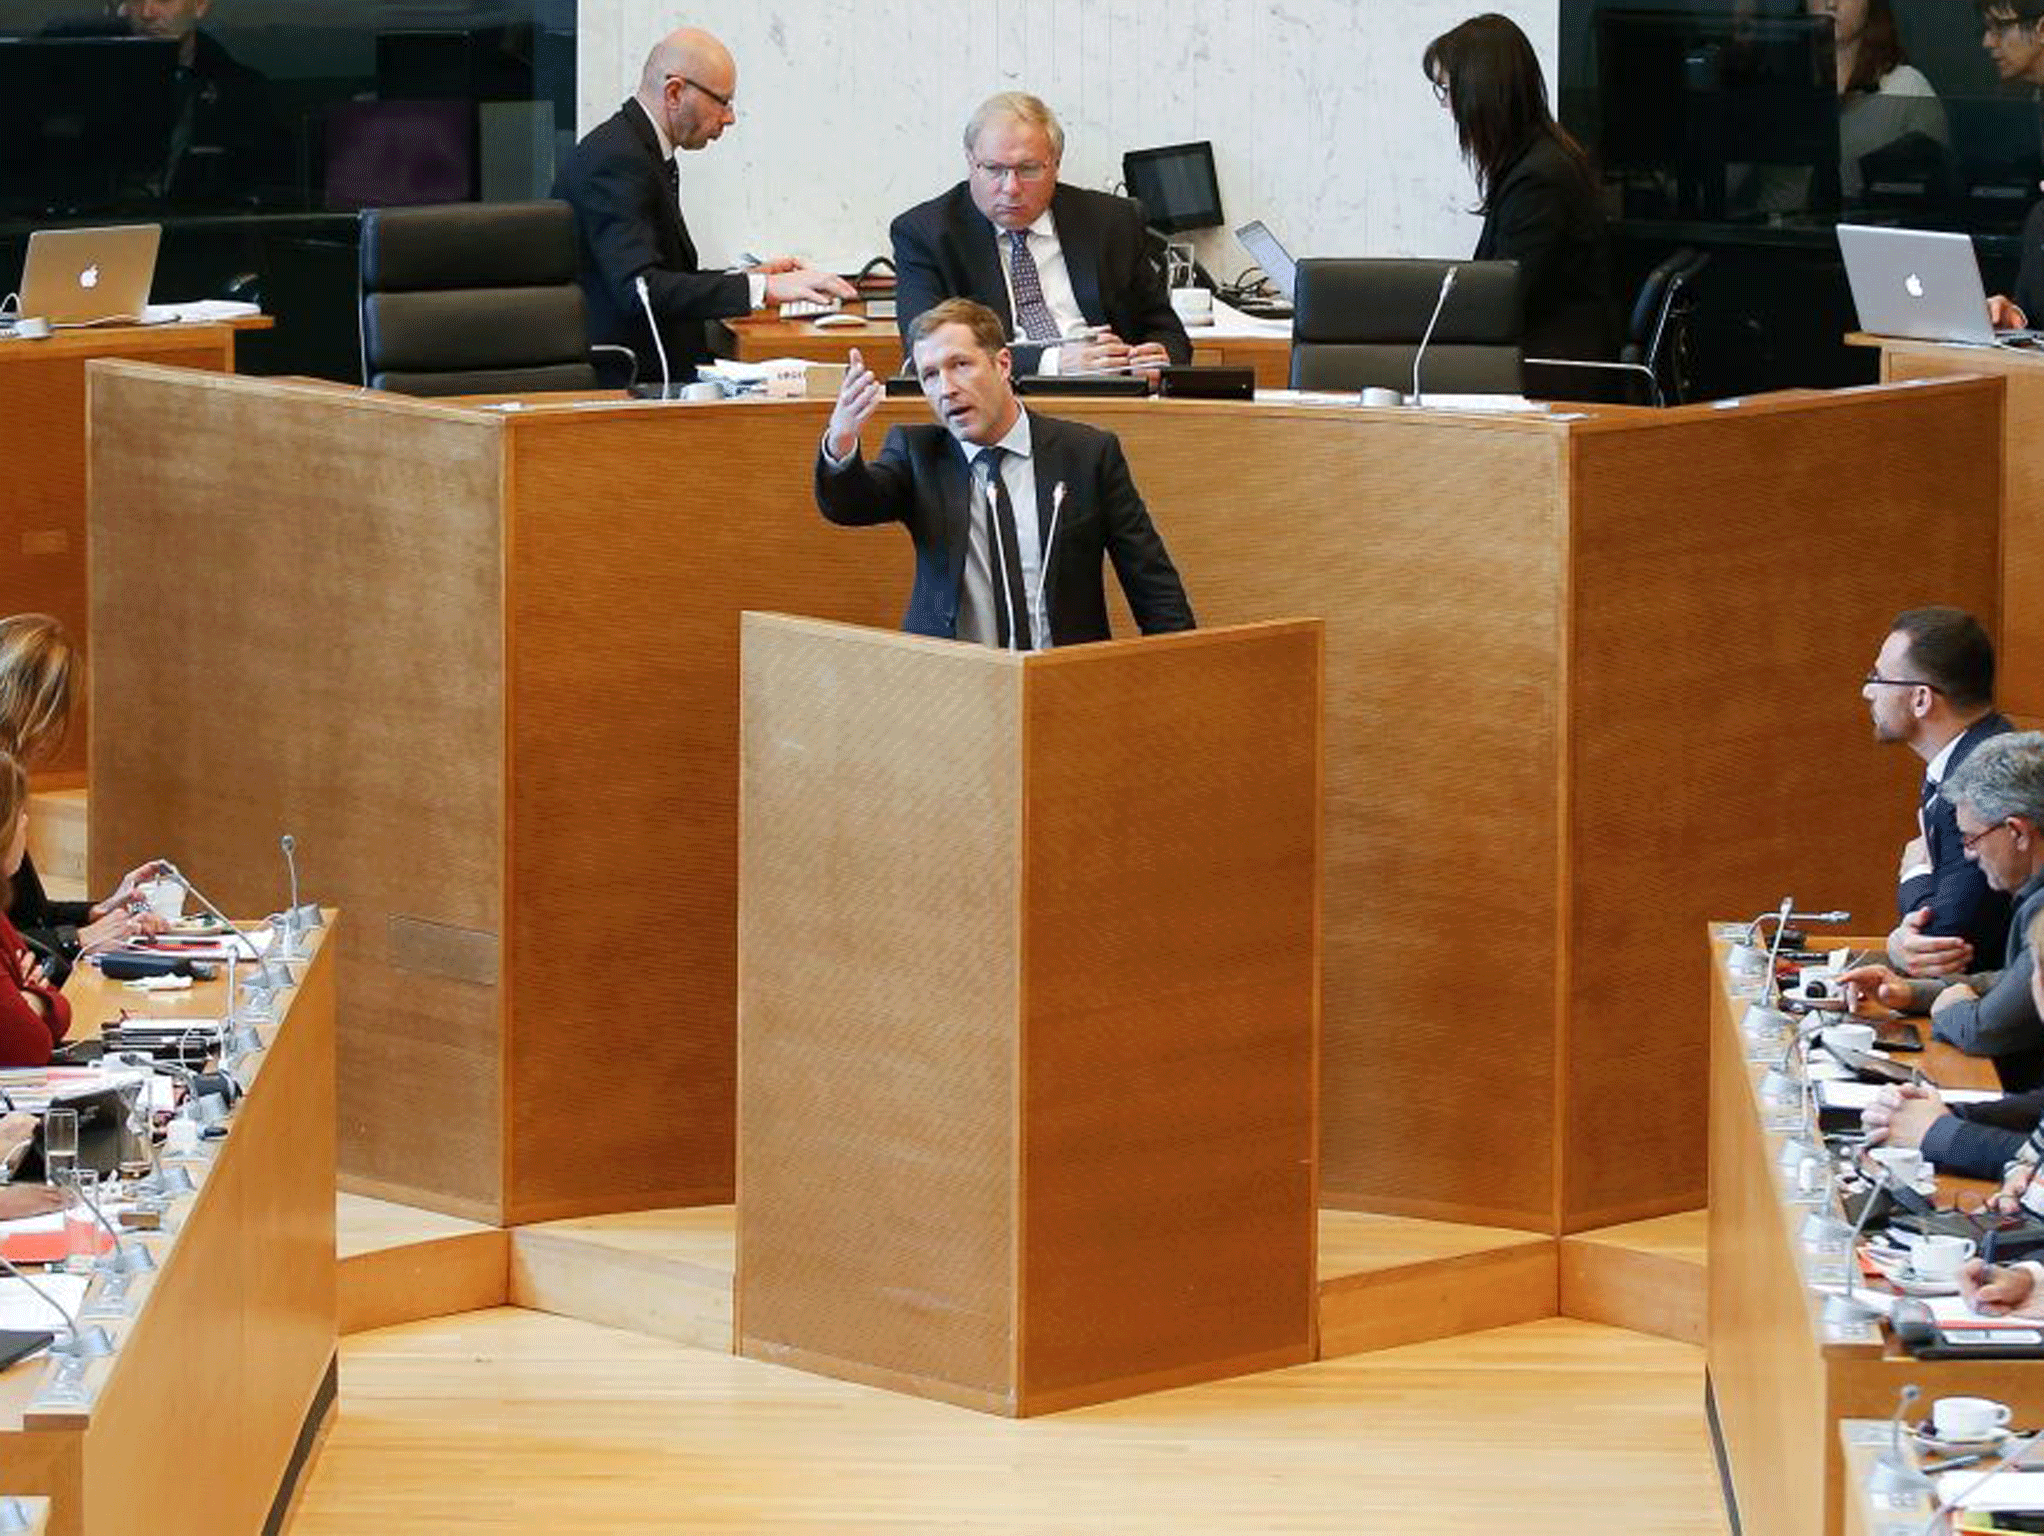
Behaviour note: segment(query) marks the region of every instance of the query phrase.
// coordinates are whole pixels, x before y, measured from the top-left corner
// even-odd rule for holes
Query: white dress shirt
[[[1052,647],[1043,592],[1043,564],[1030,419],[1027,410],[1018,410],[1016,422],[996,446],[1006,449],[1000,461],[1003,483],[1012,507],[1032,638],[1039,650]],[[997,634],[994,604],[1000,601],[998,579],[992,560],[986,476],[974,460],[983,447],[958,439],[971,471],[973,494],[958,622],[958,637],[994,646]]]
[[[1026,246],[1037,268],[1045,302],[1061,338],[1084,332],[1091,325],[1080,309],[1051,211],[1047,208],[1028,228]],[[1021,339],[1022,333],[1010,259],[1011,248],[1008,231],[994,227],[996,245],[1004,280],[1007,285],[1016,338]],[[1059,373],[1060,359],[1056,344],[1045,345],[1036,371],[1049,374]]]

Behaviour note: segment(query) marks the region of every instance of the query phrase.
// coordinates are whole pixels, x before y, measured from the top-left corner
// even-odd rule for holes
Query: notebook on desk
[[[1872,334],[1928,341],[1995,345],[2000,339],[1988,318],[1987,301],[1971,236],[1959,233],[1839,224],[1836,231],[1861,329]]]
[[[30,233],[23,270],[19,315],[46,320],[50,325],[74,327],[139,321],[144,317],[157,258],[161,229],[157,224],[37,231]]]

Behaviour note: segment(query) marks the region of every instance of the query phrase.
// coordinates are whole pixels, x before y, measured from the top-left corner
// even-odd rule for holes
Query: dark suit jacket
[[[1103,557],[1111,558],[1136,621],[1144,634],[1192,629],[1195,620],[1174,566],[1134,486],[1117,437],[1089,426],[1030,413],[1039,538],[1049,538],[1054,485],[1067,485],[1045,571],[1045,602],[1053,643],[1062,646],[1111,638],[1101,570]],[[967,543],[970,470],[964,448],[947,429],[931,424],[891,428],[877,461],[857,457],[834,471],[818,451],[815,479],[816,500],[826,519],[844,526],[904,522],[915,544],[915,580],[902,628],[913,633],[955,639]]]
[[[709,358],[703,322],[750,312],[750,288],[744,273],[699,273],[697,253],[668,184],[656,130],[635,99],[582,138],[557,172],[553,195],[574,207],[580,246],[580,279],[586,300],[591,343],[629,346],[639,359],[639,376],[650,381],[659,378],[659,360],[634,281],[644,275],[672,374],[680,380],[692,379],[695,365]]]
[[[1898,912],[1904,916],[1924,905],[1933,913],[1926,930],[1933,934],[1964,936],[1974,947],[1973,971],[1993,971],[2003,967],[2010,898],[1989,888],[1981,868],[1965,858],[1954,807],[1941,794],[1935,797],[1924,816],[1925,838],[1931,871],[1902,883],[1898,889]],[[1947,778],[1979,743],[2011,729],[2010,723],[1998,713],[1991,713],[1967,729],[1958,740],[1944,769]]]
[[[2032,205],[2020,235],[2020,259],[2018,275],[2010,297],[2024,313],[2028,327],[2044,328],[2044,200]]]
[[[1049,205],[1079,308],[1090,323],[1108,325],[1126,343],[1161,342],[1175,364],[1191,361],[1191,345],[1161,275],[1149,257],[1141,209],[1134,201],[1059,183]],[[910,321],[945,298],[968,297],[994,310],[1011,336],[1016,328],[995,228],[974,204],[963,181],[948,192],[904,212],[891,223],[892,252],[897,274],[897,317],[904,340]],[[1015,347],[1017,371],[1036,372],[1043,347]]]
[[[1520,267],[1524,299],[1525,349],[1527,356],[1610,360],[1616,356],[1616,328],[1606,230],[1595,186],[1583,169],[1549,133],[1536,137],[1489,189],[1483,226],[1472,260],[1516,260]],[[1595,392],[1597,386],[1570,375],[1571,393]]]
[[[30,856],[25,856],[6,893],[5,917],[17,929],[28,948],[44,961],[52,982],[61,986],[80,950],[78,928],[91,920],[91,903],[52,900],[48,895]]]

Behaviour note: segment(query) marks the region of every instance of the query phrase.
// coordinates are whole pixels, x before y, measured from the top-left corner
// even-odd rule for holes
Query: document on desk
[[[2012,1512],[2044,1510],[2044,1472],[1999,1472],[1983,1478],[1979,1468],[1939,1474],[1935,1480],[1939,1503],[1967,1510]]]
[[[1817,1083],[1817,1096],[1821,1108],[1843,1110],[1863,1110],[1872,1105],[1885,1086],[1851,1081],[1824,1080]],[[1986,1103],[2002,1098],[2002,1094],[1994,1090],[1952,1088],[1939,1090],[1940,1097],[1947,1103]]]
[[[23,1281],[13,1277],[0,1277],[0,1329],[21,1331],[42,1330],[63,1331],[69,1321]],[[73,1315],[83,1303],[91,1277],[51,1272],[36,1278],[35,1284]]]

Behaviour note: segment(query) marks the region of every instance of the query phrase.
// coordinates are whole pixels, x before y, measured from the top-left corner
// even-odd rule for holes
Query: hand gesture
[[[1997,329],[2027,329],[2027,318],[2024,312],[2008,298],[2002,295],[1994,295],[1987,299],[1988,315],[1992,326]]]
[[[2027,1191],[2037,1171],[2034,1164],[2016,1163],[2006,1171],[2000,1187],[1989,1202],[1991,1208],[2005,1214],[2014,1214],[2022,1209],[2022,1197]]]
[[[1909,1148],[1919,1147],[1930,1125],[1946,1112],[1944,1102],[1936,1090],[1927,1085],[1910,1083],[1897,1085],[1882,1090],[1862,1113],[1861,1120],[1869,1143]]]
[[[113,893],[91,907],[90,916],[100,918],[118,907],[137,899],[136,890],[137,885],[157,879],[165,867],[163,860],[150,860],[132,869],[124,875]]]
[[[1060,349],[1059,371],[1066,374],[1117,371],[1129,364],[1132,350],[1108,328],[1101,327],[1093,335],[1068,341]]]
[[[158,914],[146,908],[120,908],[79,929],[80,955],[96,953],[121,946],[136,937],[164,932],[170,924]]]
[[[867,367],[859,348],[852,348],[849,353],[847,369],[836,400],[826,435],[826,447],[830,459],[841,461],[849,457],[858,449],[861,430],[877,409],[884,394],[883,382]]]

